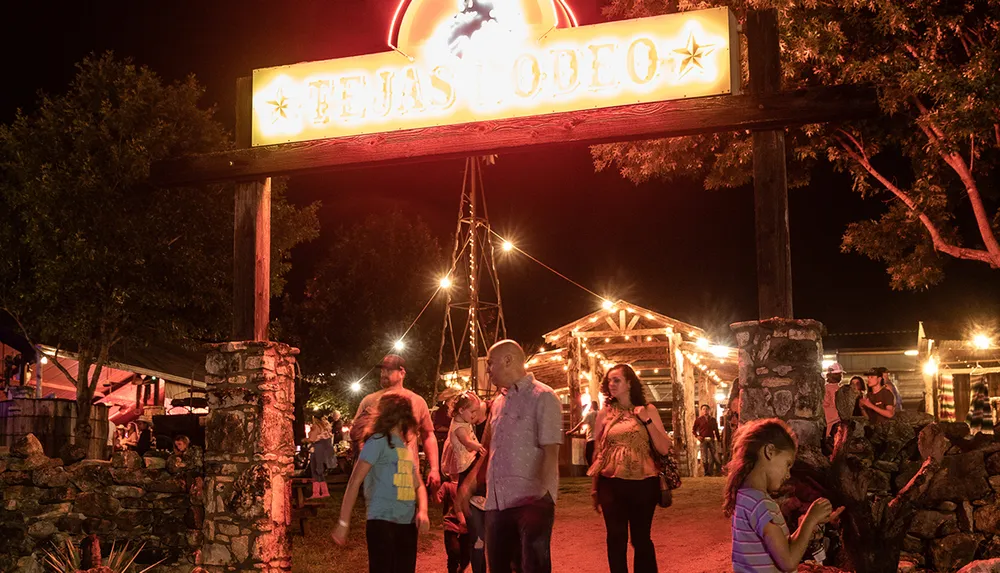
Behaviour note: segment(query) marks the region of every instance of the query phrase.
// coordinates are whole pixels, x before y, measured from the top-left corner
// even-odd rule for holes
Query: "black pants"
[[[449,573],[464,573],[470,562],[470,555],[472,547],[469,541],[469,533],[462,534],[452,531],[444,531],[444,538],[447,557],[447,565]]]
[[[591,440],[586,442],[585,451],[585,456],[588,468],[592,465],[595,446],[595,441]]]
[[[470,555],[472,573],[487,573],[485,542],[486,531],[485,528],[485,512],[473,506],[470,506],[470,512],[465,515],[468,529],[468,543]]]
[[[655,549],[651,537],[651,524],[659,496],[659,482],[657,476],[641,480],[627,480],[600,476],[598,482],[598,496],[607,530],[607,553],[610,573],[628,573],[627,560],[627,548],[630,535],[634,552],[633,573],[657,573]]]
[[[550,545],[555,510],[554,502],[548,493],[546,496],[523,506],[501,510],[486,511],[486,539],[487,559],[490,573],[510,573],[517,569],[514,564],[520,554],[520,573],[552,573]]]
[[[415,573],[416,567],[417,541],[417,529],[415,524],[401,524],[380,520],[368,520],[366,524],[366,531],[369,567],[369,573]]]

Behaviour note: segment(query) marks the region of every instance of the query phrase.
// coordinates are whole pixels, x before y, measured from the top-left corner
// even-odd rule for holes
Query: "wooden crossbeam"
[[[586,339],[593,338],[618,337],[627,335],[633,337],[652,335],[666,335],[666,328],[660,328],[656,329],[637,329],[629,331],[612,330],[604,331],[579,331],[572,333],[573,337]]]
[[[153,181],[162,185],[194,184],[238,180],[258,179],[268,176],[298,174],[331,169],[369,166],[487,154],[570,143],[593,144],[617,141],[681,136],[726,131],[773,129],[809,123],[848,120],[872,116],[878,112],[874,91],[853,86],[836,86],[770,94],[709,97],[462,124],[315,141],[267,146],[179,158],[155,163],[152,169]]]

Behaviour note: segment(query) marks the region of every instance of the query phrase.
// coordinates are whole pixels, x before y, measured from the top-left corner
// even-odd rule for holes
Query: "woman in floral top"
[[[595,458],[587,474],[594,479],[592,493],[595,510],[603,513],[607,531],[607,550],[610,573],[627,573],[627,549],[630,531],[634,550],[633,572],[638,573],[655,573],[657,569],[655,550],[650,534],[653,516],[660,494],[658,472],[653,458],[652,447],[662,454],[668,453],[673,447],[654,406],[647,403],[642,391],[642,385],[634,370],[628,364],[618,364],[610,369],[602,382],[602,391],[606,397],[605,407],[598,413]]]

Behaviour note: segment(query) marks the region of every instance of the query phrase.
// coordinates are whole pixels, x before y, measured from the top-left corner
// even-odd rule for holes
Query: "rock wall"
[[[274,573],[291,571],[291,550],[287,529],[291,518],[289,506],[294,449],[292,422],[294,418],[294,356],[299,351],[284,344],[263,342],[231,342],[215,346],[207,357],[209,414],[206,426],[204,547],[202,564],[206,570],[213,572],[240,570]]]
[[[44,551],[71,541],[77,545],[88,534],[98,534],[105,556],[113,542],[129,542],[135,548],[144,543],[144,559],[153,562],[165,557],[167,561],[155,570],[159,572],[189,572],[194,567],[202,540],[202,460],[199,448],[191,448],[182,456],[140,458],[135,452],[118,452],[111,461],[86,460],[66,466],[59,458],[47,458],[39,441],[32,434],[19,439],[7,450],[0,450],[0,485],[3,491],[3,505],[0,509],[0,571],[40,572]]]
[[[779,502],[789,524],[794,524],[816,496],[829,497],[834,504],[848,507],[841,521],[842,543],[851,543],[849,527],[870,527],[871,531],[863,531],[853,550],[843,549],[827,563],[852,571],[880,571],[895,570],[896,561],[872,567],[872,563],[851,562],[851,558],[870,551],[882,556],[898,555],[900,571],[955,571],[977,559],[1000,558],[1000,437],[982,434],[971,436],[965,423],[937,423],[927,414],[905,411],[886,423],[872,424],[864,418],[849,418],[838,438],[837,448],[843,448],[845,464],[839,464],[836,451],[831,462],[815,448],[800,449],[792,481]],[[938,462],[932,451],[932,442],[943,454]],[[893,536],[897,526],[900,536]]]
[[[821,373],[823,325],[816,320],[774,319],[736,323],[730,326],[735,334],[739,351],[740,421],[777,417],[787,421],[797,434],[800,445],[818,446],[825,431],[825,418],[822,406],[824,380]]]

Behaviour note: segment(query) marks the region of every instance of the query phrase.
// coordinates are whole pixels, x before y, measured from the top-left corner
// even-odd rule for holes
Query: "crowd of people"
[[[351,438],[360,443],[360,452],[345,493],[339,519],[332,535],[336,543],[346,544],[354,504],[363,489],[367,513],[366,527],[370,572],[415,572],[418,533],[428,528],[427,509],[430,498],[442,504],[449,572],[462,572],[471,566],[473,573],[547,572],[552,570],[550,544],[558,492],[558,453],[564,439],[561,404],[554,391],[525,370],[525,352],[515,341],[504,340],[490,348],[487,359],[487,375],[499,394],[489,402],[470,392],[459,393],[448,402],[448,430],[443,431],[443,417],[438,418],[438,435],[444,439],[439,461],[434,422],[424,400],[404,387],[405,359],[389,354],[379,366],[382,389],[364,398],[352,423]],[[655,456],[671,453],[672,443],[654,406],[646,402],[639,377],[629,365],[620,364],[610,368],[601,385],[605,407],[593,403],[579,428],[586,428],[593,504],[605,521],[609,570],[627,572],[627,549],[630,539],[635,550],[633,570],[640,573],[658,570],[650,531],[661,490]],[[427,476],[422,475],[417,453],[421,445],[427,459]]]
[[[370,572],[416,572],[418,535],[429,528],[428,505],[433,499],[442,505],[445,548],[449,573],[465,572],[470,566],[473,573],[551,572],[552,564],[550,545],[558,495],[558,452],[563,440],[561,404],[553,391],[525,369],[525,353],[517,343],[506,339],[490,348],[487,360],[487,376],[498,392],[491,402],[470,391],[451,394],[432,416],[424,399],[403,387],[406,371],[404,358],[389,354],[379,366],[382,389],[364,398],[349,432],[360,452],[347,487],[333,539],[339,544],[347,543],[353,508],[362,490],[367,506],[366,529]],[[794,532],[772,497],[789,478],[797,449],[797,436],[785,422],[774,418],[740,423],[737,385],[722,416],[722,428],[708,405],[703,405],[691,432],[698,441],[706,476],[726,475],[723,512],[732,519],[732,566],[736,572],[793,571],[807,553],[823,550],[817,542],[827,523],[836,525],[843,508],[835,509],[827,499],[817,499],[802,513]],[[640,378],[628,364],[617,364],[608,370],[601,383],[602,400],[591,404],[580,422],[567,433],[584,432],[593,506],[604,519],[608,569],[613,573],[651,573],[659,570],[651,532],[662,489],[657,458],[672,453],[673,444],[654,406],[646,402]],[[899,393],[886,368],[874,368],[845,382],[841,365],[835,363],[827,370],[824,406],[829,444],[843,420],[864,415],[877,424],[893,418],[903,408]],[[426,456],[426,473],[420,469],[419,448]],[[631,569],[627,561],[630,541],[634,551]]]

